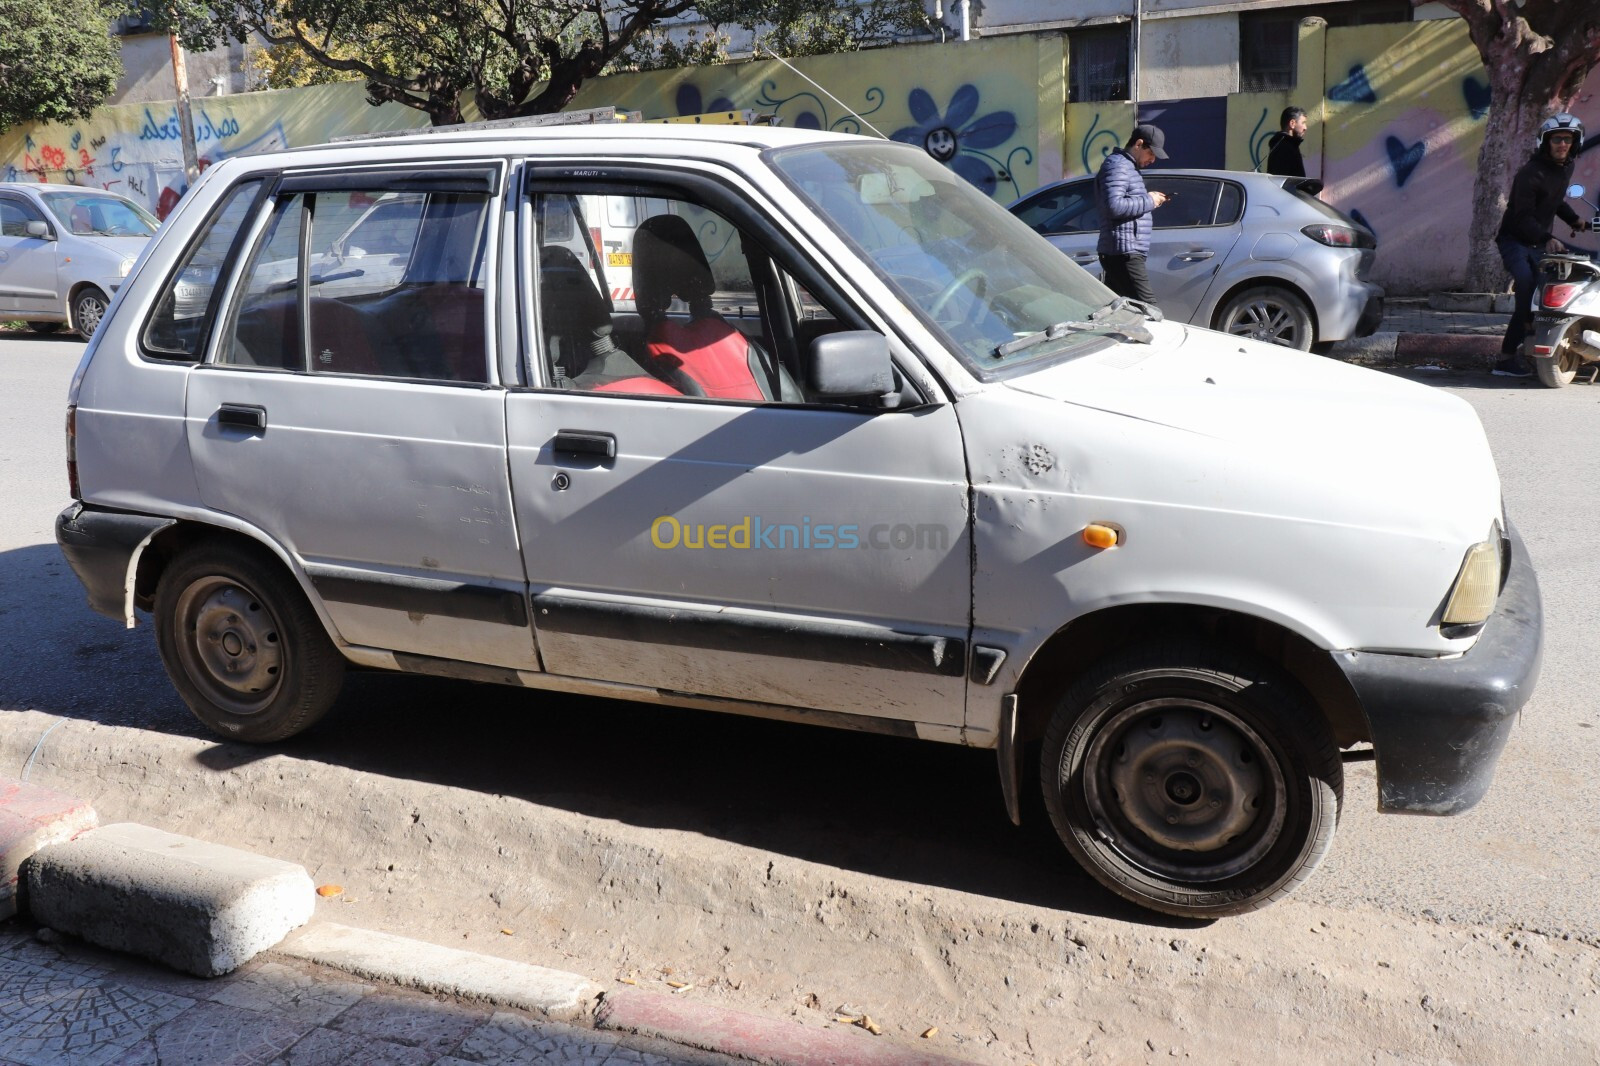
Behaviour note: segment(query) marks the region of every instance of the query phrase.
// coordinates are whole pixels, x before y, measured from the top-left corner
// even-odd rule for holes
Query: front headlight
[[[122,261],[120,268],[120,276],[126,279],[137,259],[130,258]]]
[[[1445,606],[1441,621],[1445,625],[1475,625],[1486,621],[1495,606],[1500,586],[1502,571],[1500,532],[1497,525],[1491,531],[1488,539],[1469,548]]]

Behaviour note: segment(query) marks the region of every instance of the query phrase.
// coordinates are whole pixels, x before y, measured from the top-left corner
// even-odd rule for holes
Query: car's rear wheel
[[[302,593],[281,566],[254,550],[229,544],[205,544],[181,554],[162,576],[155,597],[157,642],[165,666],[181,697],[201,722],[224,737],[258,744],[281,740],[308,728],[326,712],[340,692],[345,663]]]
[[[104,292],[93,286],[86,286],[74,296],[71,307],[72,324],[75,331],[85,338],[91,337],[101,323],[109,302]]]
[[[31,321],[27,323],[30,330],[37,333],[44,334],[51,334],[60,330],[63,325],[61,322],[53,322]]]
[[[1047,807],[1060,839],[1080,864],[1106,887],[1141,906],[1186,917],[1216,917],[1258,909],[1287,894],[1309,875],[1331,846],[1342,791],[1342,765],[1325,723],[1291,679],[1269,664],[1195,642],[1147,648],[1108,663],[1080,679],[1062,699],[1045,733],[1040,778]]]
[[[1568,385],[1574,380],[1580,361],[1570,344],[1565,339],[1549,357],[1536,356],[1531,359],[1540,382],[1547,387],[1558,388]]]
[[[1253,287],[1239,292],[1229,299],[1218,314],[1215,328],[1223,332],[1301,350],[1309,350],[1315,340],[1311,312],[1304,300],[1295,293],[1283,287],[1267,285]]]

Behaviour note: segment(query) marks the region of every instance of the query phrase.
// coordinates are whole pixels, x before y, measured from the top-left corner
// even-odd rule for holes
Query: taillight
[[[1544,285],[1541,298],[1541,305],[1546,308],[1560,308],[1570,301],[1584,285],[1580,283],[1562,282],[1551,282]]]
[[[67,469],[71,497],[75,500],[82,500],[76,458],[76,405],[69,405],[67,409],[66,422],[66,447]]]
[[[1305,226],[1301,231],[1305,236],[1319,243],[1333,247],[1374,248],[1376,243],[1371,234],[1365,230],[1344,226],[1324,223]]]

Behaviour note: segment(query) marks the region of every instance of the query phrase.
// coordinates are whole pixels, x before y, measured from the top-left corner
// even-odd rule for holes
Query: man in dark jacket
[[[1557,215],[1575,231],[1590,229],[1590,223],[1581,219],[1564,200],[1574,169],[1574,158],[1583,145],[1584,125],[1573,115],[1562,113],[1547,119],[1540,127],[1538,149],[1516,174],[1496,241],[1503,263],[1513,279],[1514,310],[1501,346],[1502,359],[1492,368],[1495,375],[1525,377],[1533,372],[1520,350],[1532,323],[1532,301],[1537,282],[1537,266],[1543,251],[1561,249],[1551,230]]]
[[[1149,213],[1169,200],[1167,194],[1147,192],[1140,170],[1158,159],[1166,159],[1163,132],[1156,126],[1141,123],[1135,127],[1126,146],[1114,150],[1107,155],[1096,175],[1095,191],[1100,220],[1100,231],[1097,248],[1105,283],[1113,292],[1155,306],[1146,266],[1152,225]]]
[[[1272,135],[1268,143],[1269,151],[1265,166],[1265,173],[1284,176],[1305,177],[1306,173],[1300,147],[1308,128],[1308,119],[1304,109],[1292,106],[1284,109],[1280,118],[1280,131]]]

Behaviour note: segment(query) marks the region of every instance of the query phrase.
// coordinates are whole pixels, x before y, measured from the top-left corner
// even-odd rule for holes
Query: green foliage
[[[114,0],[0,0],[0,130],[26,121],[71,121],[88,116],[114,89],[122,72],[119,47],[109,34],[109,23],[123,8]]]
[[[837,53],[887,44],[905,37],[929,33],[932,27],[921,0],[869,0],[862,4],[849,0],[703,0],[696,6],[701,16],[718,25],[737,25],[753,33],[759,50],[788,57]]]

